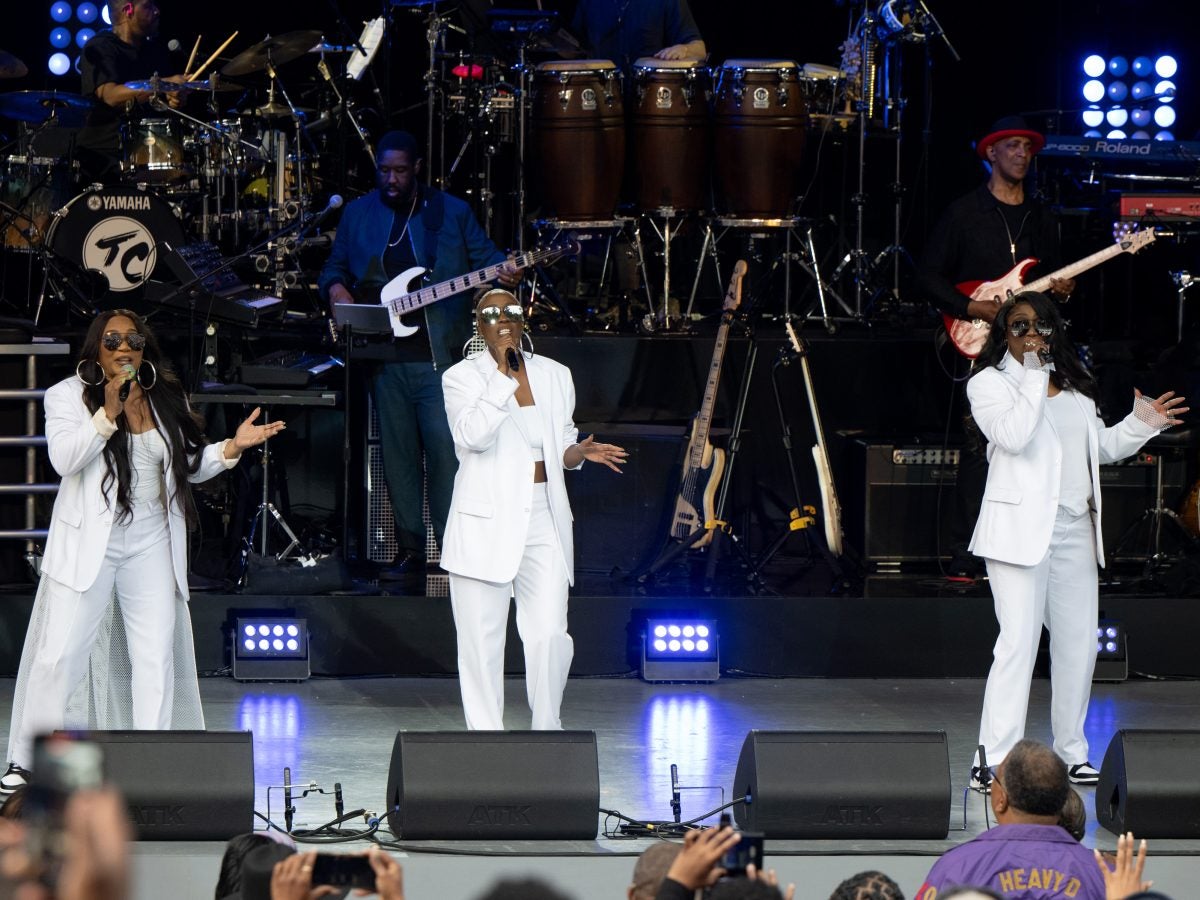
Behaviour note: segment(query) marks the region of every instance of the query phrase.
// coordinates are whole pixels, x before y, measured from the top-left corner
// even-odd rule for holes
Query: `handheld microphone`
[[[1037,351],[1038,358],[1042,365],[1048,365],[1052,360],[1052,353],[1051,349],[1048,345],[1040,348]]]
[[[131,365],[127,364],[122,367],[129,374],[130,378],[123,383],[119,389],[118,398],[120,402],[124,403],[127,399],[131,389],[132,381],[136,374],[135,370]]]
[[[671,808],[673,813],[674,821],[678,824],[681,820],[681,798],[678,780],[678,768],[676,764],[671,764],[670,768],[671,784]]]
[[[292,787],[290,767],[284,767],[283,772],[283,779],[285,830],[289,835],[292,831],[295,808],[292,802]]]
[[[328,203],[324,210],[317,214],[308,227],[314,227],[320,224],[330,215],[336,210],[342,207],[344,203],[343,197],[339,194],[333,194],[329,199]]]
[[[334,786],[335,808],[335,814],[338,819],[342,819],[344,815],[344,808],[343,801],[342,786],[340,782],[335,782]]]
[[[506,361],[511,371],[519,371],[520,367],[520,355],[511,347],[506,349]]]

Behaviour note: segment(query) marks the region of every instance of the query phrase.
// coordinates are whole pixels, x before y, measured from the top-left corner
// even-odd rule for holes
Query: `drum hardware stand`
[[[322,77],[329,85],[337,99],[339,105],[344,112],[354,129],[373,165],[377,164],[376,156],[367,131],[360,123],[356,117],[351,106],[338,88],[326,61],[322,58],[318,64],[317,68]]]
[[[750,230],[752,240],[755,232],[774,233],[782,232],[784,239],[784,252],[773,260],[768,274],[782,265],[784,274],[784,315],[790,315],[792,290],[791,265],[796,265],[805,271],[815,284],[821,313],[819,317],[827,331],[832,334],[837,330],[837,323],[858,321],[858,317],[853,309],[822,275],[813,236],[814,222],[798,216],[778,219],[748,219],[716,217],[707,220],[688,306],[685,316],[690,319],[704,266],[706,255],[711,259],[718,284],[723,283],[717,246],[731,230]],[[831,314],[829,300],[835,301],[846,315],[841,317]],[[718,234],[714,225],[722,229]]]
[[[1196,283],[1193,275],[1188,270],[1177,270],[1169,273],[1173,282],[1176,286],[1177,296],[1177,341],[1182,344],[1184,331],[1185,294]]]
[[[637,222],[634,217],[616,217],[612,219],[574,221],[550,219],[535,219],[531,224],[539,242],[544,242],[546,234],[550,234],[549,242],[557,242],[565,233],[583,242],[596,237],[604,240],[604,252],[601,270],[594,298],[597,302],[606,297],[610,276],[610,269],[616,270],[612,259],[614,239],[627,228]],[[574,292],[570,299],[581,302],[586,299],[583,289],[582,252],[576,258],[575,268],[576,272]],[[639,233],[634,229],[634,247],[638,257],[639,270],[644,273],[644,262]]]
[[[672,234],[672,220],[683,217],[673,206],[658,207],[652,214],[647,214],[646,218],[662,245],[663,272],[662,303],[661,311],[656,317],[658,326],[665,330],[670,330],[672,326],[672,319],[670,307],[670,253],[671,243],[678,232]],[[641,253],[640,229],[637,238],[643,274],[643,278],[646,282],[647,296],[653,316],[654,303],[650,293],[648,276],[646,272],[644,257]],[[653,217],[655,215],[663,219],[663,224],[661,230]],[[684,323],[689,322],[691,309],[689,303],[688,316],[683,317]]]
[[[811,560],[814,547],[829,567],[838,583],[844,582],[845,577],[843,569],[828,547],[824,538],[814,538],[811,530],[818,527],[817,511],[813,506],[804,504],[794,456],[791,433],[785,406],[779,385],[778,376],[780,368],[791,365],[800,355],[785,343],[772,366],[771,379],[785,457],[787,461],[793,494],[794,505],[789,511],[789,521],[780,533],[760,554],[755,560],[750,578],[761,582],[763,571],[783,547],[792,533],[799,531],[805,538]],[[808,355],[808,347],[801,342],[801,353]]]

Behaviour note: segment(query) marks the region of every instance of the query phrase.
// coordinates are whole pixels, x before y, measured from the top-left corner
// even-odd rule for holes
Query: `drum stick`
[[[195,72],[188,76],[187,81],[193,81],[197,79],[211,63],[213,63],[224,50],[237,36],[239,32],[235,31]]]
[[[198,51],[202,37],[202,35],[198,35],[184,70],[184,75],[187,76],[190,71]]]

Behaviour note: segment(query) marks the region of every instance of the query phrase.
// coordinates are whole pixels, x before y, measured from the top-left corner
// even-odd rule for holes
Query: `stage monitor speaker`
[[[1097,823],[1117,835],[1132,831],[1138,838],[1200,838],[1200,776],[1196,775],[1195,763],[1200,757],[1200,730],[1144,730],[1122,729],[1114,735],[1105,753],[1095,793]]]
[[[951,798],[947,743],[945,732],[791,732],[752,731],[747,735],[738,761],[731,799],[749,795],[749,802],[735,806],[735,820],[744,830],[762,832],[770,839],[944,839],[948,833]]]
[[[138,840],[188,840],[221,841],[254,829],[254,774],[252,733],[248,731],[91,731],[84,736],[103,747],[105,777],[119,788],[127,803]]]
[[[492,731],[444,732],[399,732],[394,743],[387,784],[387,812],[389,827],[399,840],[518,839],[595,839],[599,804],[598,753],[594,731]]]

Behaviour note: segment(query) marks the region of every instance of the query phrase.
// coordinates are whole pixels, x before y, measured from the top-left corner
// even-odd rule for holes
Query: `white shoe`
[[[0,779],[0,795],[4,795],[11,794],[19,788],[28,784],[30,777],[30,772],[14,763],[10,763],[8,769]]]
[[[1094,785],[1098,783],[1099,777],[1099,772],[1088,762],[1083,763],[1070,766],[1068,770],[1068,778],[1071,783],[1083,785]]]

